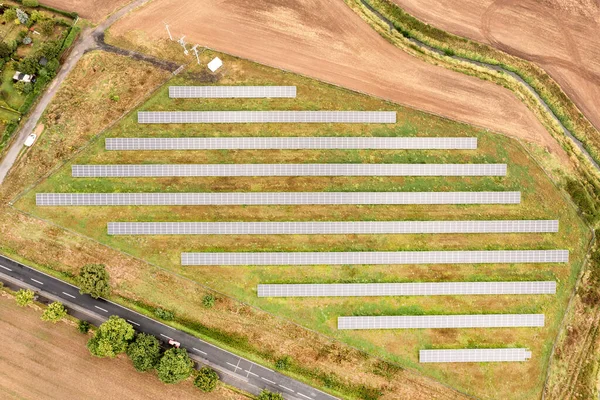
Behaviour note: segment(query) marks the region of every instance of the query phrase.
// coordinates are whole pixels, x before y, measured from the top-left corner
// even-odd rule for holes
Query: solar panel
[[[457,362],[461,363],[468,362],[521,362],[529,360],[532,356],[531,351],[524,348],[498,348],[494,349],[467,349],[419,350],[419,363],[452,363]]]
[[[568,263],[569,250],[498,250],[496,251],[409,251],[387,252],[246,252],[182,253],[181,258],[182,265],[326,265],[364,264],[368,265],[393,264],[428,264],[499,263]]]
[[[396,112],[390,111],[139,111],[138,116],[138,123],[145,124],[184,123],[396,123]]]
[[[169,97],[172,98],[296,98],[296,86],[169,86]]]
[[[140,165],[72,165],[72,177],[185,177],[230,176],[506,176],[506,164],[142,164]]]
[[[326,204],[330,205],[349,204],[520,204],[520,192],[262,192],[253,192],[249,193],[235,192],[233,193],[36,193],[36,202],[37,206],[67,206],[140,205],[303,205]]]
[[[216,138],[105,138],[105,150],[209,150],[232,149],[393,149],[411,149],[415,150],[438,149],[477,149],[477,138],[471,137],[231,137],[225,138],[220,137]]]
[[[318,222],[108,222],[108,235],[223,235],[234,234],[238,235],[253,234],[265,235],[270,234],[419,234],[466,233],[515,233],[558,232],[558,220],[504,220],[500,221],[384,221],[380,222],[360,221],[342,222],[338,221]]]
[[[388,329],[418,329],[459,328],[491,328],[514,327],[544,327],[544,314],[480,314],[478,315],[435,315],[413,316],[360,316],[338,317],[338,329],[343,330]]]
[[[345,284],[258,284],[258,297],[355,297],[378,296],[426,296],[449,295],[523,295],[556,294],[556,281],[515,281],[513,282],[437,282],[415,283],[367,283]]]

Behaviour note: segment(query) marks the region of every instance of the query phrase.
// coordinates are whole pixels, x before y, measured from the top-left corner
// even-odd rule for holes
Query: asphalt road
[[[173,339],[181,343],[181,347],[187,349],[191,357],[202,363],[210,366],[217,370],[222,380],[245,391],[256,394],[265,389],[283,394],[286,399],[293,399],[304,400],[310,399],[321,400],[332,400],[337,398],[276,372],[208,343],[188,334],[149,318],[129,309],[104,299],[95,299],[87,295],[81,295],[77,287],[17,262],[4,256],[0,256],[0,280],[5,280],[13,283],[20,282],[19,286],[33,288],[43,297],[60,300],[67,308],[88,314],[92,320],[104,320],[112,315],[116,315],[127,320],[137,331],[152,334],[164,342]]]

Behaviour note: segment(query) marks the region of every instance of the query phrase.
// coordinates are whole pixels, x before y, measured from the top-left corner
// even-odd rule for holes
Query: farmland
[[[166,397],[181,399],[199,399],[198,389],[194,388],[190,382],[181,385],[167,386],[160,383],[154,376],[137,372],[126,357],[110,360],[91,357],[85,345],[90,336],[78,333],[72,321],[53,325],[40,320],[41,312],[32,308],[23,309],[18,307],[12,297],[0,292],[0,328],[5,336],[19,340],[12,340],[10,346],[3,346],[0,350],[0,358],[3,367],[0,377],[0,393],[3,399],[45,398],[50,399],[80,398],[91,399],[119,398],[138,399],[162,399]],[[203,394],[201,398],[209,400],[237,400],[247,398],[221,387],[214,394]]]
[[[15,206],[162,268],[160,283],[148,286],[146,271],[108,265],[121,281],[122,289],[138,298],[175,309],[177,315],[222,329],[221,322],[198,314],[189,300],[176,299],[181,277],[210,288],[409,368],[415,368],[458,389],[485,398],[507,397],[525,399],[538,398],[551,346],[584,256],[589,234],[572,207],[518,142],[509,138],[419,112],[322,83],[220,54],[226,63],[222,75],[216,77],[193,69],[173,78],[137,109],[149,110],[396,110],[399,123],[382,125],[342,124],[138,125],[135,111],[97,138],[80,154],[21,198]],[[100,192],[417,191],[521,190],[524,199],[520,205],[420,206],[237,206],[197,207],[35,207],[34,195],[38,192]],[[105,234],[107,221],[375,221],[424,219],[560,219],[559,234],[419,235],[337,235],[161,237],[116,237]],[[122,178],[71,178],[70,164],[167,163],[313,163],[508,163],[508,177],[437,178],[433,177],[320,177]],[[570,264],[515,265],[357,266],[265,267],[180,267],[179,256],[182,251],[306,251],[521,249],[548,249],[565,248],[571,251]],[[181,137],[186,136],[476,136],[479,140],[478,150],[426,151],[352,150],[249,150],[124,152],[104,150],[104,137]],[[391,282],[458,280],[555,280],[560,283],[556,296],[467,296],[440,298],[300,299],[258,299],[255,292],[257,283]],[[399,315],[482,313],[545,313],[546,328],[340,332],[334,327],[337,315]],[[534,352],[534,358],[525,364],[497,365],[425,366],[417,363],[418,348],[511,346],[526,346]],[[251,85],[295,85],[298,89],[298,99],[220,100],[168,99],[168,85],[209,83]],[[312,361],[288,347],[285,351],[301,363]],[[204,63],[215,54],[207,50],[201,55]],[[223,299],[217,310],[232,307]],[[395,398],[394,389],[390,388],[388,398]],[[485,386],[473,384],[484,380]]]

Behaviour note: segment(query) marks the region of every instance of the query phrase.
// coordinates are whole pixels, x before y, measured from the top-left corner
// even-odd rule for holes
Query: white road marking
[[[303,394],[298,392],[297,394],[303,397],[310,399],[312,399],[312,398]]]
[[[281,386],[282,388],[292,392],[293,392],[295,391],[283,385],[279,384],[280,388]]]
[[[239,367],[235,365],[228,362],[225,363],[231,366],[232,366],[236,371]]]
[[[43,285],[44,283],[35,279],[31,278],[30,278],[31,280],[39,284]]]
[[[13,270],[9,268],[2,265],[0,265],[0,268],[2,268],[9,271],[11,271]]]
[[[276,384],[276,382],[270,380],[263,377],[260,378],[272,384]]]
[[[102,308],[98,306],[93,306],[96,308],[104,312],[108,313],[108,312],[107,310]]]
[[[167,325],[165,325],[166,327],[171,329],[175,331],[177,331],[177,329]]]
[[[128,319],[126,321],[134,325],[139,326],[140,326],[140,324],[136,322],[132,321]]]
[[[206,355],[207,353],[202,351],[198,349],[193,347],[194,348],[191,348],[199,353]]]
[[[67,296],[72,298],[76,298],[76,297],[68,293],[64,292],[62,292],[63,294]]]
[[[251,375],[258,377],[258,375],[254,373],[249,371],[250,370],[246,370],[244,371]]]
[[[174,340],[172,338],[163,334],[160,334],[160,336],[162,336],[170,340]]]

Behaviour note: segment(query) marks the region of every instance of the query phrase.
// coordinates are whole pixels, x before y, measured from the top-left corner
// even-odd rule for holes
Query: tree
[[[78,279],[77,279],[81,294],[90,294],[93,298],[106,297],[110,292],[109,279],[109,275],[104,265],[100,264],[89,264],[82,267]]]
[[[179,348],[171,348],[164,353],[157,367],[158,376],[161,381],[168,384],[177,383],[187,378],[191,375],[193,368],[193,363],[185,349]]]
[[[257,400],[285,400],[283,396],[279,393],[274,393],[264,389],[257,398]]]
[[[39,66],[38,59],[33,56],[29,56],[25,58],[18,64],[18,70],[27,74],[34,74],[36,73]]]
[[[43,19],[39,24],[40,30],[44,35],[49,36],[53,33],[55,24],[54,20],[50,19]]]
[[[79,320],[77,328],[80,333],[87,334],[89,331],[91,327],[91,324],[87,321],[83,320]]]
[[[48,321],[54,323],[58,322],[62,319],[67,315],[67,311],[63,304],[59,302],[53,302],[45,309],[41,317],[42,321]]]
[[[2,59],[10,57],[12,53],[12,50],[9,45],[2,41],[1,43],[0,41],[0,58],[2,58]]]
[[[122,353],[126,351],[129,343],[133,338],[135,333],[132,326],[124,319],[113,315],[107,321],[100,325],[94,336],[88,342],[87,347],[92,354],[98,357],[114,357],[118,354]]]
[[[16,293],[15,298],[16,301],[19,306],[24,307],[33,303],[35,297],[35,293],[30,289],[21,289]]]
[[[204,392],[209,392],[213,391],[216,387],[219,379],[219,377],[216,372],[212,369],[208,367],[202,367],[199,371],[197,375],[194,380],[194,385]]]
[[[147,334],[141,333],[136,336],[134,341],[130,344],[127,350],[127,354],[131,359],[136,370],[143,372],[148,371],[156,367],[160,359],[160,352],[161,350],[159,341],[154,336]]]
[[[204,296],[202,302],[205,308],[211,308],[214,306],[215,302],[215,297],[211,294],[209,294]]]
[[[9,23],[13,21],[17,18],[17,14],[15,10],[16,9],[10,8],[4,11],[3,18],[5,22]]]

